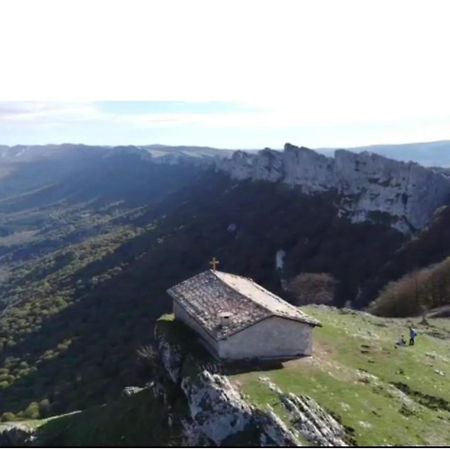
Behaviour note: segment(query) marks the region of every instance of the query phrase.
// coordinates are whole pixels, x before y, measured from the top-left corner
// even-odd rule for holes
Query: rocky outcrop
[[[195,376],[195,380],[191,377],[185,377],[181,383],[181,387],[187,398],[192,419],[196,422],[198,429],[217,445],[219,445],[230,436],[242,431],[250,424],[252,417],[252,411],[250,407],[243,399],[239,392],[234,388],[226,377],[216,374],[212,374],[207,371],[204,371]]]
[[[183,431],[183,441],[186,445],[209,446],[259,446],[298,447],[305,443],[317,446],[347,446],[355,443],[351,430],[347,429],[321,405],[311,397],[282,391],[270,378],[264,377],[259,378],[275,395],[279,401],[271,404],[276,406],[276,412],[271,405],[257,406],[248,397],[242,393],[238,384],[233,383],[226,373],[234,373],[237,367],[232,367],[212,361],[209,355],[193,342],[187,339],[179,323],[170,316],[165,316],[157,322],[155,330],[155,339],[166,378],[163,383],[172,393],[168,397],[186,400],[186,415],[177,419],[181,422]],[[337,309],[322,305],[316,308]]]
[[[296,447],[301,446],[299,439],[290,431],[284,423],[268,404],[268,412],[262,412],[258,410],[254,411],[255,420],[258,425],[263,431],[260,436],[260,442],[262,447],[274,446],[281,447]]]
[[[32,429],[23,424],[17,423],[13,423],[15,424],[10,424],[0,427],[0,447],[33,447],[36,439],[36,432]]]
[[[264,383],[277,395],[289,414],[291,422],[295,424],[296,431],[308,441],[318,446],[326,446],[341,447],[348,446],[346,439],[346,432],[343,426],[339,423],[328,413],[311,397],[304,395],[298,396],[292,393],[285,393],[267,378],[261,376],[260,380]]]
[[[343,426],[310,397],[283,392],[268,378],[260,378],[278,397],[290,420],[284,422],[269,404],[262,409],[249,402],[240,391],[220,369],[220,373],[214,373],[216,365],[207,360],[200,359],[189,351],[189,346],[182,343],[178,344],[171,333],[169,321],[155,333],[162,363],[170,379],[180,389],[180,395],[184,396],[189,414],[182,420],[185,445],[210,446],[260,446],[295,447],[302,446],[303,441],[319,446],[345,446],[352,442]]]
[[[227,376],[210,372],[215,364],[200,364],[192,355],[188,354],[163,332],[159,330],[155,334],[162,364],[172,382],[178,386],[185,397],[190,415],[182,420],[185,445],[222,445],[241,446],[254,445],[258,443],[265,446],[298,446],[302,444],[268,405],[268,411],[263,411],[248,403],[237,388],[232,384]]]
[[[230,438],[236,443],[244,444],[249,443],[240,439],[240,434],[252,437],[250,443],[260,442],[267,446],[290,447],[301,446],[300,442],[270,407],[265,411],[256,408],[245,400],[240,392],[234,387],[226,376],[211,373],[205,370],[198,375],[183,378],[181,385],[187,399],[192,419],[199,434],[205,436],[217,446],[226,445]]]
[[[163,333],[158,333],[158,329],[156,327],[155,332],[155,337],[157,344],[158,352],[160,356],[161,362],[165,370],[173,383],[178,384],[180,380],[180,377],[183,360],[183,353],[181,347],[176,344],[172,343],[168,341]]]
[[[212,447],[213,445],[212,441],[208,439],[206,435],[200,432],[196,424],[192,419],[188,418],[181,419],[182,429],[182,447]]]
[[[405,233],[421,229],[428,224],[435,210],[447,202],[450,197],[450,180],[439,171],[421,166],[412,162],[400,162],[369,152],[355,153],[344,150],[336,150],[334,158],[325,156],[309,149],[286,144],[283,152],[266,149],[254,154],[237,151],[229,158],[217,161],[216,168],[227,173],[233,178],[239,180],[262,180],[272,182],[280,182],[293,186],[298,186],[303,193],[310,194],[332,191],[338,196],[339,214],[354,222],[373,221],[386,223]]]
[[[407,163],[396,161],[371,153],[356,154],[348,151],[341,150],[336,152],[335,157],[336,172],[339,176],[339,190],[345,198],[344,202],[341,206],[342,215],[348,215],[354,222],[363,221],[371,218],[374,213],[386,213],[391,216],[392,224],[402,231],[410,231],[411,227],[416,230],[422,228],[429,223],[435,211],[449,200],[450,188],[449,180],[440,173],[411,162]]]
[[[318,403],[308,396],[298,396],[290,393],[281,397],[283,403],[290,414],[294,423],[295,423],[299,432],[309,441],[320,446],[326,446],[341,447],[349,445],[344,441],[345,429],[336,420],[322,409]]]
[[[137,394],[146,388],[135,386],[128,386],[123,389],[122,394],[123,397],[130,397]]]

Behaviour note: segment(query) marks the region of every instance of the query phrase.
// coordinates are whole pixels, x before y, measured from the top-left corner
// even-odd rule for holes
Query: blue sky
[[[450,2],[441,0],[188,0],[11,0],[1,0],[0,53],[3,59],[0,74],[0,144],[37,144],[71,142],[91,144],[134,144],[203,145],[227,148],[279,148],[286,142],[316,148],[408,143],[450,139],[450,61],[448,57]]]
[[[246,148],[255,149],[267,147],[280,148],[287,142],[314,148],[327,147],[350,147],[360,145],[417,142],[450,138],[449,128],[450,118],[446,115],[431,117],[392,118],[388,120],[358,120],[348,116],[342,120],[332,120],[326,115],[310,116],[298,106],[286,104],[258,104],[250,102],[180,102],[172,101],[116,102],[0,102],[0,145],[61,143],[68,142],[101,145],[119,145],[128,144],[141,145],[159,143],[170,145],[202,145],[223,148]]]

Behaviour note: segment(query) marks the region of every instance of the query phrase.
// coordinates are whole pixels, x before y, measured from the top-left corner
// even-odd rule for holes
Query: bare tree
[[[154,374],[157,369],[159,365],[159,352],[155,349],[154,345],[150,344],[151,345],[146,345],[139,348],[136,353],[139,361],[142,367],[150,372],[150,374]]]
[[[430,309],[450,303],[450,257],[440,263],[432,265],[420,270],[416,270],[404,276],[397,281],[388,283],[370,308],[373,313],[381,315],[400,316],[422,315],[422,323],[427,324],[427,314]]]

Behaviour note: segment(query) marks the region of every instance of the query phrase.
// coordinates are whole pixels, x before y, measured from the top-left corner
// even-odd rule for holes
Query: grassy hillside
[[[248,397],[250,401],[262,407],[270,403],[282,417],[286,418],[286,412],[276,396],[268,387],[264,380],[265,376],[284,391],[309,395],[343,423],[359,446],[376,446],[397,445],[401,446],[426,445],[437,446],[450,444],[450,321],[443,319],[431,319],[429,327],[415,324],[419,334],[416,346],[395,348],[394,344],[403,333],[408,338],[407,319],[384,319],[358,313],[347,313],[314,307],[304,307],[305,311],[323,322],[323,328],[315,329],[315,348],[313,357],[284,363],[282,368],[266,371],[255,371],[234,375],[232,379]]]
[[[37,439],[36,445],[40,447],[149,447],[181,446],[181,431],[176,421],[172,426],[168,426],[166,406],[152,394],[152,390],[144,390],[130,397],[119,398],[104,405],[93,407],[83,411],[79,411],[42,420],[20,422],[20,423],[36,430]],[[0,425],[0,432],[8,424]]]
[[[310,396],[345,426],[350,443],[357,446],[448,446],[450,442],[450,340],[450,322],[446,319],[430,319],[429,325],[419,325],[415,319],[384,319],[349,310],[340,310],[310,306],[302,308],[309,314],[321,320],[323,327],[315,330],[314,356],[286,362],[273,369],[249,369],[247,365],[225,365],[219,370],[229,374],[231,380],[250,402],[264,410],[269,404],[290,428],[295,428],[278,396],[268,387],[268,380],[275,384],[284,392]],[[173,426],[168,426],[166,406],[147,389],[130,397],[122,397],[103,405],[66,415],[27,423],[38,430],[38,444],[49,446],[131,446],[180,445],[181,431],[176,419],[186,414],[186,404],[182,401],[183,395],[172,391],[169,383],[166,388],[170,396],[169,403]],[[413,322],[419,334],[415,346],[395,348],[394,344],[402,333],[407,338],[407,326]],[[164,325],[178,330],[179,325],[167,320]],[[305,445],[311,444],[303,439]]]

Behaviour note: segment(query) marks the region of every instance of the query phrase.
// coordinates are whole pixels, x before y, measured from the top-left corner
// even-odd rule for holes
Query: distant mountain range
[[[235,151],[230,149],[221,149],[208,147],[194,146],[169,146],[157,144],[142,146],[126,145],[128,146],[95,146],[80,144],[65,143],[61,144],[35,145],[0,146],[0,162],[27,162],[52,159],[52,160],[82,155],[89,157],[93,155],[102,156],[106,156],[119,153],[136,154],[143,156],[150,154],[153,158],[168,157],[178,159],[178,158],[189,157],[197,158],[224,157],[229,156]]]
[[[403,161],[413,161],[427,167],[450,167],[450,140],[444,140],[431,142],[400,144],[389,144],[349,147],[319,148],[314,150],[331,156],[335,150],[346,149],[356,153],[365,152],[375,153],[393,159]],[[228,156],[236,150],[226,149],[220,149],[212,147],[190,146],[169,146],[157,144],[139,147],[150,151],[154,156],[158,156],[162,154],[185,154],[191,156]],[[261,149],[243,149],[247,153],[255,153]],[[283,149],[274,149],[281,151]]]
[[[353,152],[361,152],[366,151],[374,153],[397,160],[408,161],[414,161],[425,166],[433,166],[450,167],[450,140],[444,140],[434,142],[388,145],[375,145],[347,148]],[[317,149],[317,151],[328,154],[332,153],[339,148],[327,148]]]
[[[228,156],[238,149],[226,149],[202,146],[191,146],[187,145],[175,146],[157,144],[138,146],[93,146],[78,144],[52,144],[48,145],[32,145],[0,146],[0,160],[34,160],[43,157],[53,157],[74,149],[128,149],[143,150],[150,153],[154,157],[173,155],[181,156],[202,157]],[[397,160],[416,162],[424,166],[450,167],[450,140],[442,140],[433,142],[401,144],[374,145],[354,147],[346,147],[346,149],[357,153],[367,151]],[[333,147],[331,148],[317,148],[316,151],[331,156],[335,151],[344,147]],[[248,153],[254,153],[261,149],[242,149]]]

